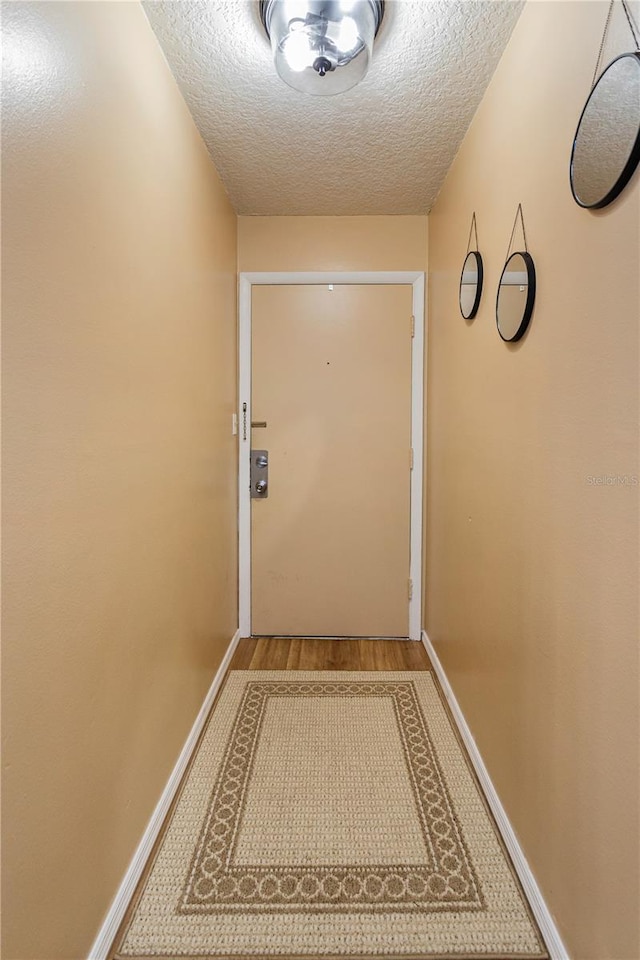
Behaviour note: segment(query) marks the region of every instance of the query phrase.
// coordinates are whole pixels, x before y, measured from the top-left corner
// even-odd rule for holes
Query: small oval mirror
[[[571,187],[574,198],[579,205],[586,208],[601,208],[612,202],[620,193],[631,178],[640,158],[640,53],[630,52],[621,55],[611,62],[594,85],[580,118],[574,140],[571,157],[570,172]]]
[[[536,282],[534,262],[531,256],[526,252],[516,252],[510,256],[505,265],[501,276],[497,295],[496,316],[498,331],[502,339],[509,342],[517,341],[524,335],[532,315],[535,297]]]
[[[470,251],[465,259],[461,276],[459,292],[459,303],[462,316],[468,320],[474,318],[477,312],[482,294],[483,280],[483,264],[481,254],[477,251]]]

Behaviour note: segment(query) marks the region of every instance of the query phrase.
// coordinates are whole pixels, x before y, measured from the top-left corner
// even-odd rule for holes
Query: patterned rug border
[[[109,960],[254,960],[259,957],[281,960],[378,960],[549,960],[549,953],[525,892],[470,758],[467,749],[436,673],[430,670],[408,671],[265,670],[235,669],[227,672],[210,710],[166,817],[109,952]],[[428,675],[432,683],[489,821],[538,942],[539,952],[501,951],[446,952],[432,953],[345,953],[332,951],[295,953],[258,953],[254,951],[235,953],[178,953],[174,951],[162,953],[122,953],[121,951],[138,908],[143,897],[182,798],[199,751],[208,734],[215,717],[217,708],[231,678],[242,678],[245,686],[253,679],[257,681],[275,680],[324,681],[345,681],[349,678],[369,678],[373,681],[394,680],[411,680]]]

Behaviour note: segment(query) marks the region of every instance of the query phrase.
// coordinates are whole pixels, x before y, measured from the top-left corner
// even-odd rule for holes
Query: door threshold
[[[407,641],[411,639],[409,636],[393,636],[349,635],[303,635],[297,634],[293,635],[277,634],[270,635],[260,634],[252,634],[250,639],[279,639],[310,640],[314,639],[323,640],[351,640],[355,639],[376,640],[386,640]]]

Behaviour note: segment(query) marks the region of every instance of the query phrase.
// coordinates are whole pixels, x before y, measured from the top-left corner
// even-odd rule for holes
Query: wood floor
[[[430,661],[422,643],[413,641],[370,639],[306,639],[273,637],[241,639],[230,664],[230,670],[309,670],[418,671],[431,669]]]

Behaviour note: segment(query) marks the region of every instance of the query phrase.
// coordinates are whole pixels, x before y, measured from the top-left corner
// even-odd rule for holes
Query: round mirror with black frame
[[[459,293],[459,308],[464,320],[470,320],[474,318],[478,310],[482,294],[483,282],[483,261],[478,249],[479,245],[476,216],[475,210],[472,216],[465,258],[460,278]],[[475,248],[471,250],[472,238],[475,234]]]
[[[573,142],[570,165],[570,183],[574,199],[582,208],[595,209],[605,207],[618,197],[631,178],[640,160],[640,52],[623,53],[614,59],[595,82],[581,115]]]
[[[461,313],[464,319],[469,320],[476,316],[481,299],[483,284],[483,263],[481,254],[476,250],[467,252],[462,271],[459,290],[459,303]]]
[[[514,342],[520,340],[526,332],[533,312],[536,289],[536,277],[534,261],[528,251],[517,251],[509,256],[503,269],[497,293],[496,308],[496,319],[499,335],[505,342]]]

